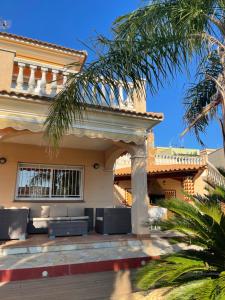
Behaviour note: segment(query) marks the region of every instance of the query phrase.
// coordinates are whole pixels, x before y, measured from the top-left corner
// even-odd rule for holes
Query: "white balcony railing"
[[[201,165],[205,165],[206,163],[206,157],[204,156],[196,156],[180,155],[160,154],[156,154],[151,162],[152,165]],[[131,163],[130,154],[126,154],[117,159],[115,166],[116,169],[124,168],[132,166],[131,165]]]
[[[66,83],[68,78],[68,75],[76,72],[69,69],[61,68],[57,68],[51,65],[37,63],[26,61],[22,59],[14,58],[14,68],[11,86],[11,90],[13,91],[37,95],[42,96],[52,97],[56,96],[58,92],[62,90]],[[105,106],[109,104],[109,102],[112,107],[116,107],[122,109],[134,110],[134,103],[131,94],[133,91],[133,87],[130,83],[130,92],[128,95],[125,91],[122,84],[118,83],[118,88],[117,92],[113,91],[111,87],[102,84],[100,85],[101,91],[104,96],[99,97],[95,102],[100,105]]]
[[[197,156],[179,155],[174,155],[160,154],[156,154],[155,157],[155,164],[158,165],[167,165],[180,164],[189,165],[201,165],[205,164],[205,157],[201,156]]]
[[[225,188],[225,179],[220,173],[214,165],[212,165],[209,161],[207,164],[207,181],[212,184],[215,185],[224,186]]]

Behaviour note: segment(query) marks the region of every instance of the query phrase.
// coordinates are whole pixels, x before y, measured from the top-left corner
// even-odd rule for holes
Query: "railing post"
[[[122,108],[124,105],[124,98],[123,91],[123,87],[120,83],[118,87],[119,91],[119,100],[118,98],[119,102],[119,108]]]
[[[57,93],[57,78],[58,70],[52,70],[52,76],[51,91],[51,96],[55,96]]]
[[[110,104],[113,108],[114,107],[114,103],[115,95],[114,90],[112,86],[110,86],[110,92],[109,96],[110,100]]]
[[[40,92],[39,90],[40,95],[46,95],[46,73],[48,70],[49,69],[45,67],[41,67],[42,75],[40,82]]]
[[[106,95],[106,89],[104,83],[102,83],[101,86],[101,93],[102,91],[101,100],[101,104],[105,106],[106,104],[107,106]]]
[[[38,68],[36,67],[38,66],[30,65],[30,75],[28,85],[28,92],[30,93],[34,92],[36,84],[35,77],[35,70]]]
[[[23,90],[23,82],[24,84],[23,72],[25,65],[24,63],[18,63],[19,71],[16,83],[16,89],[21,90]]]
[[[63,84],[62,84],[64,89],[64,87],[65,87],[67,82],[68,76],[69,73],[67,72],[63,72]]]

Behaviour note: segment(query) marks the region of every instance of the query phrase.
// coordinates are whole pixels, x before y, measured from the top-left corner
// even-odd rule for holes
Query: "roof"
[[[10,40],[17,40],[21,41],[25,43],[32,44],[36,44],[47,48],[51,48],[59,50],[82,55],[86,57],[87,56],[87,52],[84,50],[77,50],[59,45],[52,43],[47,42],[38,40],[36,39],[26,37],[14,34],[5,32],[0,32],[0,37],[4,37]]]
[[[149,118],[161,121],[162,119],[163,121],[164,116],[162,113],[146,112],[138,112],[130,110],[122,109],[109,106],[103,106],[97,105],[87,104],[87,107],[90,108],[99,110],[108,111],[119,113],[124,113],[122,114],[137,116],[145,118]],[[0,95],[4,96],[8,96],[20,99],[36,100],[45,101],[49,102],[54,100],[55,99],[51,97],[34,95],[26,93],[20,93],[12,91],[10,92],[3,90],[1,92],[0,90]]]
[[[205,167],[204,165],[195,165],[173,164],[170,165],[150,165],[148,169],[148,173],[149,175],[162,174],[174,173],[185,172],[196,172],[201,169]],[[121,177],[126,176],[130,176],[131,174],[131,168],[129,167],[125,168],[123,168],[115,170],[115,176]]]

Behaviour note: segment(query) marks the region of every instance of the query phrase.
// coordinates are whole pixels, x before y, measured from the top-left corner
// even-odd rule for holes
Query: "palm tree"
[[[221,200],[222,195],[215,193],[212,198],[211,195],[203,197],[194,196],[191,204],[178,199],[172,199],[161,202],[162,206],[168,208],[174,215],[169,220],[160,222],[162,230],[174,230],[183,234],[182,241],[195,246],[195,248],[168,255],[163,257],[159,260],[151,262],[139,271],[137,283],[139,288],[144,289],[158,288],[167,287],[166,292],[164,288],[165,299],[170,300],[181,299],[185,300],[190,299],[194,300],[225,299],[225,215],[221,208],[220,202],[214,201],[217,194],[218,199]],[[176,237],[175,241],[179,242],[181,238]],[[223,189],[223,202],[225,195],[225,190]]]
[[[118,81],[122,82],[126,91],[129,92],[129,82],[133,83],[135,89],[141,92],[146,83],[152,94],[167,82],[173,80],[180,71],[190,70],[190,63],[194,58],[198,65],[197,74],[198,83],[193,85],[187,92],[185,99],[186,111],[184,118],[187,124],[187,130],[193,130],[200,141],[199,134],[205,131],[211,116],[218,118],[222,129],[223,139],[225,140],[225,45],[225,0],[152,0],[151,2],[133,12],[119,18],[115,22],[113,26],[114,37],[110,40],[100,36],[98,40],[98,48],[96,60],[84,66],[83,70],[78,74],[72,75],[69,79],[66,87],[56,98],[52,104],[46,122],[46,129],[48,137],[55,142],[59,141],[62,136],[82,114],[83,110],[90,104],[99,105],[99,97],[106,97],[101,90],[100,85],[105,84],[112,87],[118,97],[117,88]]]

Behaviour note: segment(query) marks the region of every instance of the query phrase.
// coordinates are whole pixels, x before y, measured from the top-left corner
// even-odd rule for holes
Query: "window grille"
[[[17,199],[26,199],[53,200],[70,199],[81,200],[83,195],[83,167],[75,167],[44,165],[30,164],[24,163],[20,163],[18,167],[17,183],[16,196]]]
[[[164,190],[165,198],[167,199],[176,198],[176,190]]]

